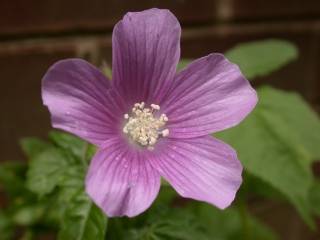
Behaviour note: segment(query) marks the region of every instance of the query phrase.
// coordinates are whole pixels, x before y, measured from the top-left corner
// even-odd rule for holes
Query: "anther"
[[[164,114],[161,114],[160,118],[164,121],[167,122],[168,121],[168,117]]]
[[[158,118],[154,117],[154,112],[160,110],[160,106],[155,104],[151,104],[149,108],[145,108],[145,102],[135,103],[132,109],[132,114],[124,114],[124,117],[127,121],[123,129],[123,132],[128,135],[131,139],[142,146],[148,147],[146,148],[153,151],[154,147],[159,137],[167,137],[169,134],[169,130],[163,128],[168,120],[168,118],[164,113]]]
[[[152,109],[156,110],[160,110],[160,106],[155,104],[152,104],[150,105]]]
[[[163,137],[165,137],[169,135],[169,129],[164,129],[164,131],[163,129],[161,133]]]

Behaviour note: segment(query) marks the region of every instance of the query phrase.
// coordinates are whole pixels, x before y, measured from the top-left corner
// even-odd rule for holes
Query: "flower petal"
[[[95,67],[83,60],[79,59],[67,59],[55,63],[46,73],[42,81],[42,97],[44,105],[48,107],[51,114],[51,118],[53,127],[67,131],[87,140],[94,144],[99,145],[110,136],[115,134],[115,130],[121,116],[119,109],[123,108],[121,99],[110,88],[110,84],[107,78]]]
[[[167,91],[173,79],[176,72],[176,66],[179,60],[180,54],[180,39],[181,29],[179,23],[174,15],[168,10],[151,9],[140,12],[133,12],[127,13],[121,21],[114,28],[112,41],[113,45],[113,83],[123,96],[132,104],[138,102],[144,101],[148,103],[158,103]]]
[[[219,208],[223,209],[230,205],[234,199],[237,191],[241,184],[242,180],[241,174],[242,170],[241,164],[237,158],[235,151],[228,145],[210,136],[185,139],[166,139],[162,144],[162,154],[155,155],[152,164],[159,172],[175,189],[182,197],[190,198],[211,203]]]
[[[102,208],[109,217],[120,216],[127,216],[132,217],[137,215],[144,211],[149,207],[156,197],[160,188],[160,175],[152,167],[141,151],[134,151],[128,147],[127,142],[122,142],[116,139],[109,139],[107,148],[98,151],[92,160],[86,179],[86,191],[96,204]]]
[[[257,102],[257,96],[255,91],[241,73],[237,65],[230,63],[222,54],[211,54],[211,55],[201,58],[193,62],[177,75],[175,82],[164,103],[161,105],[163,110],[169,118],[168,126],[170,130],[170,137],[177,138],[185,138],[201,136],[229,128],[237,124],[245,118],[252,110]]]

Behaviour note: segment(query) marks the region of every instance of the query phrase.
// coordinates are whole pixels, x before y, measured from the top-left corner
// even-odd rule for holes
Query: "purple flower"
[[[241,73],[238,67],[230,62],[221,54],[212,54],[194,61],[178,74],[176,70],[180,55],[180,39],[181,29],[179,23],[173,14],[167,10],[152,9],[140,12],[128,13],[114,28],[112,41],[113,47],[113,80],[109,81],[99,70],[84,60],[70,59],[59,61],[52,66],[43,78],[42,87],[42,96],[44,104],[49,108],[53,127],[70,132],[98,146],[98,150],[91,162],[86,179],[86,190],[95,203],[103,209],[108,216],[135,216],[146,210],[155,199],[159,191],[161,177],[167,180],[181,196],[207,202],[223,209],[230,205],[242,181],[242,167],[233,149],[226,144],[210,136],[209,134],[232,127],[240,122],[254,107],[257,101],[256,93]]]

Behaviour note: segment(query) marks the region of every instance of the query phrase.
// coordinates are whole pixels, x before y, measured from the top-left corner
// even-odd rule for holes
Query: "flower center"
[[[146,147],[150,150],[152,150],[159,137],[165,137],[169,135],[169,129],[163,129],[163,128],[168,120],[167,115],[163,114],[158,118],[154,116],[155,112],[160,110],[160,106],[153,104],[150,105],[150,108],[145,108],[145,102],[136,103],[132,109],[132,113],[130,115],[125,113],[124,118],[126,119],[126,123],[123,129],[123,132],[128,135],[131,139],[140,145]]]

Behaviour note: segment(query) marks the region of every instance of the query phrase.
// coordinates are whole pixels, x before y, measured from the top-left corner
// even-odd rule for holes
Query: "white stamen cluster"
[[[155,104],[151,104],[149,108],[145,108],[145,102],[136,103],[132,109],[132,115],[126,114],[125,113],[124,117],[127,121],[122,131],[127,134],[131,139],[142,146],[144,146],[151,150],[152,150],[159,137],[160,136],[165,137],[169,135],[169,129],[165,129],[161,130],[165,125],[168,120],[167,116],[165,114],[161,114],[159,118],[156,118],[154,115],[155,112],[160,110],[160,106]]]

